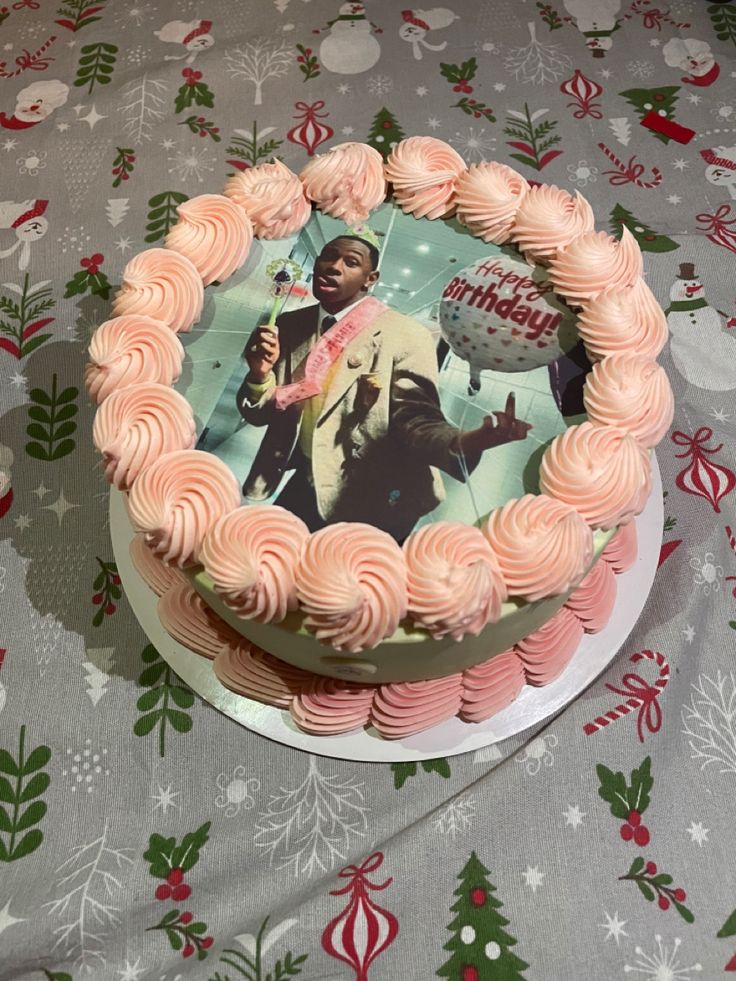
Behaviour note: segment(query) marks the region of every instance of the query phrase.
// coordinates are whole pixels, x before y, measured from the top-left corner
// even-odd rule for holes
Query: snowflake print
[[[216,785],[223,792],[215,798],[215,805],[219,808],[225,808],[225,818],[236,816],[242,809],[248,810],[254,806],[255,801],[252,795],[260,790],[260,781],[256,778],[243,779],[246,773],[245,766],[239,765],[234,768],[231,776],[223,772],[217,776]]]
[[[40,170],[45,169],[47,153],[46,151],[39,152],[32,150],[23,156],[16,159],[20,174],[27,174],[32,177],[37,176]]]
[[[381,96],[390,93],[393,88],[393,81],[389,76],[378,74],[369,78],[366,85],[369,92],[375,96]]]
[[[83,786],[87,793],[92,793],[94,786],[95,775],[109,775],[110,770],[105,767],[105,757],[108,752],[107,748],[103,748],[101,753],[94,753],[91,747],[91,739],[87,738],[85,742],[85,749],[81,752],[73,753],[72,748],[67,748],[67,756],[71,758],[71,765],[66,769],[62,770],[62,775],[71,777],[73,781],[71,789],[73,793]]]
[[[499,44],[491,40],[487,40],[482,42],[476,41],[475,44],[475,50],[485,53],[494,54],[500,54],[501,49]]]
[[[625,964],[624,969],[625,974],[635,974],[645,981],[693,981],[691,972],[699,972],[703,970],[699,962],[687,967],[681,965],[678,952],[681,942],[680,938],[675,938],[671,950],[664,944],[660,935],[655,935],[657,950],[652,956],[647,955],[638,945],[634,950],[638,958],[634,965]]]
[[[719,119],[725,121],[730,121],[734,115],[734,106],[729,103],[725,103],[721,101],[718,104],[716,108],[712,110],[712,114],[714,115]]]
[[[126,60],[130,65],[139,66],[145,63],[150,57],[150,50],[142,45],[135,45],[129,49],[126,55]]]
[[[66,226],[63,231],[63,235],[57,238],[57,243],[61,246],[61,253],[74,252],[80,253],[88,250],[91,240],[91,236],[85,233],[84,225],[77,228]]]
[[[119,10],[115,19],[118,27],[125,29],[128,25],[133,26],[140,27],[146,19],[156,12],[157,8],[154,4],[140,2],[134,4],[130,7],[124,7]]]
[[[714,554],[709,552],[704,554],[703,561],[697,555],[693,555],[689,562],[690,567],[695,571],[693,578],[694,585],[703,587],[702,591],[705,596],[719,592],[721,587],[720,579],[724,576],[724,570],[722,566],[714,564]]]
[[[650,78],[654,73],[655,67],[651,62],[640,60],[628,62],[626,67],[630,74],[636,78],[643,79]]]
[[[462,794],[448,802],[446,806],[439,811],[438,815],[433,821],[434,828],[442,834],[448,835],[454,840],[457,835],[470,829],[476,808],[476,799],[470,794]]]
[[[495,137],[486,136],[486,129],[477,130],[471,126],[466,132],[458,132],[449,140],[468,163],[485,159],[492,150],[495,143]]]
[[[553,766],[554,757],[551,751],[558,743],[558,738],[553,734],[547,734],[543,736],[539,736],[532,740],[521,755],[516,757],[517,762],[524,764],[527,775],[534,776],[540,771],[542,765],[549,767]]]
[[[204,181],[204,175],[213,171],[216,159],[206,147],[192,147],[190,150],[177,152],[174,157],[168,157],[170,175],[174,174],[183,182],[195,177],[200,184]]]
[[[590,183],[596,182],[598,173],[598,169],[589,165],[586,160],[581,160],[576,164],[572,164],[568,165],[567,170],[570,175],[569,180],[580,188],[584,188]]]

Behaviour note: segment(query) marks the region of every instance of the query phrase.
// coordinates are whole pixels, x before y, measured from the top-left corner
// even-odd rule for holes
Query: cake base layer
[[[660,548],[663,514],[659,471],[653,459],[653,490],[644,512],[636,520],[640,556],[632,569],[617,578],[618,594],[611,620],[602,632],[585,636],[575,657],[560,678],[543,688],[525,687],[512,705],[483,723],[468,724],[455,717],[419,734],[400,740],[383,740],[371,729],[327,737],[312,736],[298,730],[287,713],[232,693],[222,686],[213,673],[212,663],[175,642],[166,632],[158,619],[157,599],[138,574],[129,558],[129,546],[133,535],[121,494],[111,492],[110,523],[115,556],[127,597],[144,631],[163,657],[186,683],[210,704],[246,728],[287,745],[327,757],[376,762],[410,762],[479,750],[538,725],[555,714],[585,690],[613,659],[636,622],[646,602],[655,575]]]

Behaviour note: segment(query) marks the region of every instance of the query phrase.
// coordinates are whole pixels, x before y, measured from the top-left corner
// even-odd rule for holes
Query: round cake
[[[109,319],[93,336],[85,383],[98,409],[93,434],[111,484],[124,492],[137,537],[133,562],[161,599],[161,622],[175,638],[215,661],[217,678],[234,690],[290,710],[299,727],[324,734],[371,724],[386,738],[399,738],[453,714],[477,723],[514,700],[525,683],[545,685],[563,671],[584,633],[604,626],[615,599],[615,575],[631,565],[637,551],[632,521],[643,509],[651,488],[649,454],[671,423],[674,398],[656,359],[667,338],[665,316],[643,280],[640,248],[625,228],[620,240],[594,229],[590,204],[553,186],[532,186],[508,166],[490,161],[468,167],[451,147],[431,137],[412,137],[397,144],[386,159],[367,145],[346,143],[310,160],[297,177],[279,160],[237,173],[221,195],[206,194],[184,203],[163,247],[150,249],[129,261]],[[424,256],[437,246],[417,290],[403,289],[377,270],[392,248],[392,239]],[[212,385],[198,364],[220,367],[225,359],[232,385]],[[522,390],[533,422],[516,417],[516,389]],[[238,408],[238,423],[224,439],[225,406]],[[529,373],[548,380],[550,397],[524,382]],[[248,475],[227,443],[250,452]],[[310,291],[301,282],[305,264],[313,267]],[[523,460],[517,452],[534,441],[539,448]],[[190,333],[203,315],[209,329]],[[421,218],[440,231],[430,237]]]

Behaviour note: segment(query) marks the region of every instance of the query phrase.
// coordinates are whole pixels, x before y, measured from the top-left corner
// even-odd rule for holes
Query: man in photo
[[[252,502],[268,499],[277,489],[286,470],[295,470],[275,502],[301,517],[312,531],[338,521],[365,522],[385,530],[401,542],[420,518],[434,509],[446,497],[439,469],[462,481],[475,468],[483,451],[525,437],[531,425],[516,418],[513,396],[509,397],[505,409],[485,418],[480,428],[463,432],[446,420],[440,407],[436,353],[431,334],[425,327],[368,296],[379,277],[377,240],[370,230],[348,231],[326,244],[314,263],[312,292],[319,303],[278,317],[276,328],[259,325],[245,347],[249,370],[236,399],[241,416],[252,425],[268,427],[243,486],[245,496]]]

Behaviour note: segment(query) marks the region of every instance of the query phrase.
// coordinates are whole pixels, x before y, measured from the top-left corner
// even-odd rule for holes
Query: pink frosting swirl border
[[[192,651],[212,660],[225,645],[237,643],[241,637],[232,628],[207,606],[202,598],[186,580],[168,590],[159,598],[158,609],[159,619],[166,630],[174,639]]]
[[[383,158],[379,152],[366,144],[348,142],[335,146],[326,153],[313,157],[298,175],[306,195],[323,213],[344,221],[349,227],[365,221],[369,215],[386,198],[387,184],[384,175]]]
[[[611,355],[595,363],[585,382],[583,393],[583,401],[589,420],[597,425],[614,425],[626,430],[647,449],[657,445],[669,429],[674,417],[674,395],[665,370],[655,361],[632,353]]]
[[[557,292],[566,297],[569,302],[579,304],[594,298],[604,290],[613,286],[633,286],[642,275],[643,261],[640,247],[631,233],[624,225],[620,241],[603,231],[582,234],[573,239],[566,247],[560,249],[550,264],[550,278]]]
[[[253,239],[253,228],[244,210],[227,196],[214,194],[202,194],[182,203],[177,209],[178,220],[170,229],[165,240],[165,247],[189,259],[196,268],[205,287],[216,281],[223,281],[242,265],[248,255]]]
[[[457,152],[448,144],[434,137],[414,136],[400,141],[393,149],[385,165],[385,176],[393,186],[393,197],[405,213],[412,214],[417,218],[425,217],[431,220],[452,214],[454,210],[458,177],[466,168],[465,163]]]
[[[278,159],[235,173],[226,184],[223,193],[242,208],[252,223],[255,236],[260,239],[271,240],[286,238],[300,231],[311,217],[312,209],[298,176]]]
[[[189,332],[201,316],[204,300],[204,290],[202,280],[196,266],[186,257],[169,249],[161,248],[151,248],[140,253],[130,260],[123,271],[122,284],[113,301],[112,308],[115,317],[123,315],[145,315],[164,322],[175,332]]]
[[[486,242],[502,244],[510,238],[518,210],[529,190],[529,185],[525,179],[509,166],[492,161],[484,161],[470,166],[458,177],[456,191],[456,217],[475,236]]]

